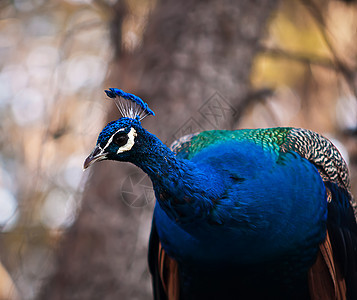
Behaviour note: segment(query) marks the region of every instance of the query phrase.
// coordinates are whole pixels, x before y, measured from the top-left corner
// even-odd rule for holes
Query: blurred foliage
[[[356,57],[357,51],[357,46],[355,42],[357,23],[357,11],[355,6],[349,6],[339,1],[320,1],[318,7],[313,7],[321,13],[325,21],[323,27],[318,21],[308,5],[307,1],[283,1],[278,11],[272,17],[266,38],[262,42],[262,51],[256,59],[251,78],[253,86],[257,88],[267,87],[275,90],[275,100],[268,103],[276,114],[279,100],[281,98],[281,113],[265,126],[290,125],[308,127],[320,132],[335,134],[348,128],[355,128],[357,122],[356,103],[357,81],[356,75],[357,63]],[[353,99],[349,104],[349,112],[336,110],[340,102],[346,102],[346,98]],[[345,70],[339,70],[341,63],[355,76],[351,83],[346,80]],[[263,126],[258,124],[251,124],[250,126]],[[254,120],[260,120],[255,115]]]
[[[0,151],[0,185],[1,259],[12,274],[21,293],[25,299],[31,299],[36,295],[41,279],[47,275],[51,268],[52,250],[62,230],[71,225],[74,220],[79,203],[82,184],[82,173],[81,166],[86,150],[91,147],[90,143],[103,121],[104,112],[99,99],[104,98],[101,91],[110,58],[110,51],[106,16],[101,8],[89,1],[21,1],[1,2],[0,19],[0,112],[1,116]]]
[[[0,1],[0,196],[1,260],[11,274],[24,299],[34,299],[42,281],[52,270],[53,251],[64,230],[74,222],[79,205],[85,179],[81,168],[83,160],[93,145],[98,131],[103,126],[107,108],[102,90],[112,57],[110,43],[109,22],[115,1],[69,0],[65,1],[45,0]],[[356,99],[357,83],[357,10],[356,5],[347,5],[341,2],[321,0],[312,5],[307,1],[283,1],[272,17],[265,36],[261,42],[261,52],[255,59],[251,80],[253,90],[268,89],[274,91],[270,96],[259,101],[253,101],[248,105],[242,118],[238,123],[240,127],[288,126],[308,127],[332,138],[340,138],[347,148],[341,152],[357,157],[356,140],[348,138],[341,133],[357,129],[357,103]],[[142,45],[142,36],[151,11],[155,6],[155,1],[137,0],[127,2],[128,12],[122,25],[123,47],[129,52]],[[354,194],[356,195],[356,171],[353,172]]]

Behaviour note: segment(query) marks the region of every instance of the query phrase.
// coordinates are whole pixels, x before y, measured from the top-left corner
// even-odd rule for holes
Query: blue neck
[[[178,222],[183,222],[201,219],[206,217],[210,212],[213,200],[219,197],[223,189],[223,185],[217,174],[209,170],[207,166],[198,164],[187,160],[178,159],[174,153],[155,136],[150,133],[145,131],[145,136],[141,140],[135,157],[132,162],[148,174],[153,184],[156,196],[160,205],[169,216]]]

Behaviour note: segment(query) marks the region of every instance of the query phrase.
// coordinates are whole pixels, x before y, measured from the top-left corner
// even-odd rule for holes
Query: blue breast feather
[[[210,213],[199,219],[185,218],[185,204],[175,208],[175,199],[168,197],[165,201],[179,213],[175,221],[166,208],[157,202],[154,215],[159,236],[164,248],[169,255],[180,262],[192,264],[214,264],[223,262],[241,264],[268,262],[300,254],[305,251],[306,266],[314,259],[318,246],[325,238],[327,211],[326,191],[320,175],[312,164],[294,152],[272,152],[264,150],[252,141],[231,141],[209,146],[192,157],[191,162],[197,167],[198,177],[204,173],[208,180],[200,180],[205,186],[199,187],[215,196]],[[172,195],[181,195],[180,186],[172,186]],[[160,188],[155,190],[158,199],[160,196]],[[191,181],[197,186],[197,181]]]

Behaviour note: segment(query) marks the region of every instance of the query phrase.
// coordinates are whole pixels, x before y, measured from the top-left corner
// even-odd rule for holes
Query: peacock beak
[[[102,160],[107,159],[106,155],[108,154],[102,150],[100,146],[96,146],[90,155],[85,159],[83,167],[84,170],[96,162]]]

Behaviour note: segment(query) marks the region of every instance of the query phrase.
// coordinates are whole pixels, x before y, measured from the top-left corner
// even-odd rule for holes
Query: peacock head
[[[105,159],[123,161],[130,161],[131,157],[135,156],[135,145],[137,141],[137,137],[145,134],[146,131],[142,128],[140,121],[149,115],[155,115],[154,113],[143,100],[136,96],[125,92],[119,89],[112,88],[105,91],[108,97],[113,98],[117,107],[123,116],[123,117],[106,125],[99,135],[96,146],[90,155],[86,159],[83,166],[85,170],[94,163]]]

